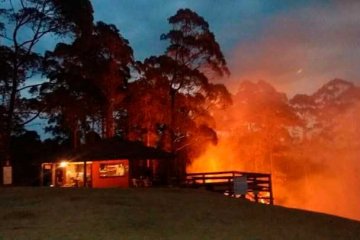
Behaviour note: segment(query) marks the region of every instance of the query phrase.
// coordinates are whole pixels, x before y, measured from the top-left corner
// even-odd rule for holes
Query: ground
[[[37,239],[66,240],[85,239],[83,240],[143,239],[220,239],[269,240],[324,239],[328,240],[337,239],[359,239],[360,233],[360,222],[353,221],[333,216],[253,203],[243,200],[226,197],[220,194],[197,190],[172,188],[134,189],[91,189],[29,188],[0,188],[0,240],[33,240]]]

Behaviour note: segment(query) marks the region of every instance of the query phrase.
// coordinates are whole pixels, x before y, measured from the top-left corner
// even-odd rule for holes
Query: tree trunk
[[[175,109],[175,100],[176,92],[170,85],[170,92],[169,90],[171,104],[170,107],[170,150],[174,157],[173,161],[168,161],[168,184],[171,184],[171,177],[173,177],[176,173],[177,172],[176,169],[178,165],[177,163],[177,159],[175,156]]]
[[[11,89],[8,108],[6,112],[5,118],[5,122],[3,131],[2,136],[2,143],[0,147],[3,155],[3,159],[2,166],[11,166],[11,161],[10,144],[11,136],[13,129],[14,125],[13,120],[14,122],[14,114],[16,98],[18,85],[18,67],[17,54],[14,55],[13,63],[12,84]],[[17,52],[17,47],[15,47],[15,53]]]
[[[78,147],[78,131],[77,127],[74,127],[72,131],[72,145],[74,146],[72,146],[75,151]]]
[[[114,105],[112,101],[110,101],[110,102],[106,108],[105,117],[105,136],[103,137],[108,138],[110,138],[114,136],[115,134],[114,120],[113,113]]]
[[[10,165],[10,148],[9,144],[10,140],[8,137],[7,131],[6,133],[4,130],[1,134],[0,139],[0,166],[6,166]],[[1,180],[0,182],[2,182]]]
[[[5,152],[5,157],[6,165],[10,165],[10,144],[11,134],[14,126],[13,119],[15,107],[16,97],[18,85],[18,65],[17,60],[15,55],[13,62],[13,66],[12,83],[10,96],[8,110],[7,110],[5,127],[4,132]]]

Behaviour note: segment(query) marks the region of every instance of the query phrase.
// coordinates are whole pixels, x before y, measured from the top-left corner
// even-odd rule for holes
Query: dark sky
[[[129,40],[137,60],[141,60],[152,55],[158,55],[163,53],[166,47],[166,42],[160,40],[160,35],[167,32],[170,27],[167,20],[170,16],[174,15],[179,8],[190,8],[206,19],[215,35],[224,53],[232,74],[230,78],[218,80],[226,84],[230,91],[235,93],[240,81],[247,80],[255,81],[264,80],[272,84],[280,91],[287,93],[290,98],[297,93],[304,93],[311,94],[327,82],[335,78],[340,78],[360,84],[360,1],[352,0],[214,0],[92,0],[94,11],[95,21],[102,21],[116,25],[122,35]],[[61,40],[48,36],[41,41],[37,47],[38,51],[53,48],[56,43]],[[33,81],[44,81],[40,78]]]
[[[297,93],[313,93],[325,83],[335,78],[340,78],[354,82],[360,86],[360,41],[360,1],[354,0],[198,0],[92,0],[94,11],[95,21],[102,21],[116,25],[122,35],[129,40],[137,60],[141,60],[152,55],[158,55],[163,53],[166,47],[166,42],[160,40],[160,35],[167,32],[170,27],[167,20],[170,16],[174,15],[179,8],[190,8],[206,19],[215,35],[224,53],[232,74],[229,79],[222,79],[231,92],[235,93],[240,81],[247,80],[255,81],[262,80],[269,82],[275,86],[279,91],[287,93],[290,98]],[[55,39],[51,36],[47,36],[37,45],[37,50],[41,52],[47,49],[52,49],[60,39]],[[33,81],[44,81],[40,78]]]
[[[150,0],[93,0],[95,19],[115,24],[119,28],[122,35],[129,40],[133,48],[137,59],[141,60],[151,55],[162,54],[167,44],[159,39],[161,34],[167,32],[169,28],[167,18],[175,14],[179,8],[190,8],[206,19],[222,48],[232,72],[231,78],[224,81],[232,93],[236,91],[239,81],[244,80],[264,80],[270,82],[279,90],[285,92],[290,96],[296,93],[312,93],[326,82],[334,78],[342,78],[360,84],[360,31],[360,1],[346,0],[299,0],[293,1],[281,0],[224,0],[220,1],[210,0]]]

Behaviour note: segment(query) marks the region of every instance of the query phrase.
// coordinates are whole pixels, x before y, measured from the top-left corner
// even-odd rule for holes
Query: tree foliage
[[[2,92],[2,116],[4,123],[1,130],[2,137],[4,140],[0,145],[0,151],[8,164],[10,159],[9,152],[9,145],[11,133],[19,126],[24,125],[38,116],[39,112],[35,113],[25,107],[29,106],[21,95],[21,91],[27,88],[29,84],[28,80],[32,78],[34,74],[38,74],[41,63],[41,55],[35,51],[35,47],[44,36],[51,34],[64,36],[70,32],[75,31],[80,34],[82,28],[92,20],[92,10],[91,3],[87,0],[77,1],[78,6],[84,6],[85,12],[79,14],[69,10],[70,5],[70,1],[46,0],[26,0],[12,1],[4,1],[0,10],[0,33],[1,43],[6,45],[1,46],[1,51],[5,53],[1,65],[5,67],[0,74],[0,85]]]
[[[169,23],[172,27],[168,33],[161,36],[161,40],[167,40],[170,44],[164,54],[173,60],[172,69],[172,77],[170,81],[171,115],[172,118],[170,123],[171,127],[174,131],[174,136],[179,135],[177,132],[184,125],[189,129],[191,125],[198,127],[208,124],[210,119],[209,111],[205,108],[206,100],[212,100],[219,97],[228,100],[228,91],[213,91],[221,87],[216,88],[209,82],[209,78],[213,75],[220,77],[228,73],[225,60],[219,45],[216,41],[214,35],[209,29],[209,25],[201,16],[189,9],[179,9],[176,14],[168,19]],[[187,136],[186,132],[183,136],[173,137],[174,143],[180,137]],[[206,121],[199,121],[200,118]]]
[[[121,36],[115,26],[99,22],[94,26],[91,35],[81,36],[76,39],[72,44],[59,44],[54,51],[46,53],[46,71],[50,82],[41,88],[43,100],[47,107],[47,111],[52,121],[57,121],[57,126],[63,126],[59,129],[69,130],[72,136],[74,148],[79,140],[78,132],[81,131],[85,137],[87,131],[94,131],[94,124],[98,126],[104,137],[113,137],[115,128],[114,123],[114,114],[122,101],[127,87],[127,82],[130,77],[130,67],[134,63],[132,54],[132,50],[128,43],[128,41]],[[61,106],[57,103],[62,100]]]
[[[217,42],[214,35],[210,30],[207,21],[195,12],[189,9],[179,9],[176,14],[168,19],[169,24],[171,24],[172,28],[168,33],[161,36],[161,39],[169,41],[169,45],[167,49],[166,54],[182,65],[186,66],[190,69],[194,70],[198,70],[202,73],[209,76],[212,72],[220,76],[230,73],[227,68],[225,59]]]
[[[130,44],[120,33],[116,26],[102,22],[93,23],[93,11],[90,1],[86,0],[73,1],[69,0],[20,0],[15,4],[11,1],[7,1],[6,9],[0,10],[2,24],[4,19],[9,23],[0,25],[0,35],[7,45],[0,46],[0,50],[4,58],[0,60],[0,83],[1,101],[0,116],[3,123],[2,129],[11,129],[4,136],[9,139],[11,131],[38,116],[48,119],[49,123],[47,129],[57,136],[62,136],[64,140],[71,139],[72,145],[76,147],[92,135],[108,138],[118,133],[131,140],[140,140],[150,145],[160,147],[178,154],[179,161],[176,167],[183,173],[188,159],[200,153],[207,143],[217,143],[217,136],[214,129],[216,125],[212,115],[214,109],[223,108],[231,104],[231,97],[224,85],[211,83],[210,79],[223,77],[229,74],[224,57],[214,35],[209,28],[209,24],[198,14],[188,9],[181,9],[173,16],[168,19],[171,26],[169,33],[161,35],[161,39],[170,43],[162,56],[150,56],[141,63],[135,62]],[[54,35],[67,36],[71,43],[58,43],[53,51],[47,51],[44,55],[35,51],[35,46],[47,34]],[[48,81],[32,86],[28,80],[41,73]],[[35,98],[24,99],[22,92],[28,88]]]
[[[137,126],[145,135],[147,139],[152,138],[158,144],[178,155],[178,160],[173,169],[179,176],[185,172],[185,165],[191,155],[199,154],[202,146],[208,142],[216,142],[216,134],[213,128],[215,124],[210,112],[216,107],[223,107],[231,103],[231,98],[226,88],[220,84],[213,84],[208,81],[212,77],[221,77],[229,73],[224,57],[217,42],[206,21],[196,13],[188,9],[181,9],[168,20],[172,27],[168,33],[161,35],[161,39],[170,42],[164,55],[156,57],[154,56],[147,58],[141,66],[142,74],[140,80],[132,84],[133,91],[137,92],[137,100],[133,100],[130,105],[129,117],[133,126]],[[145,103],[152,103],[146,110],[146,118],[141,118],[141,111],[137,111],[140,105]]]

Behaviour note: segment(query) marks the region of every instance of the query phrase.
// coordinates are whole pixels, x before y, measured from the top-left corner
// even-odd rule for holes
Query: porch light
[[[60,168],[63,168],[68,166],[68,162],[66,161],[61,161],[59,165]]]

